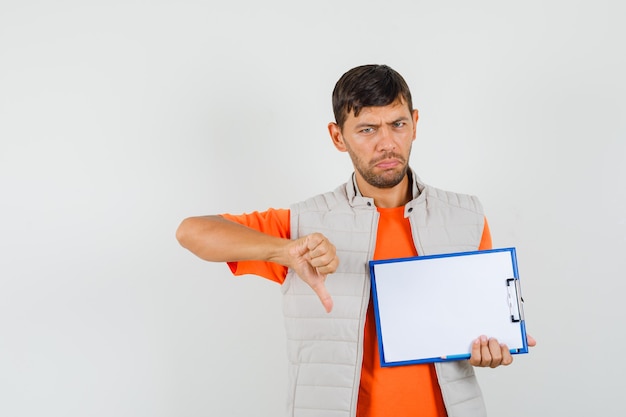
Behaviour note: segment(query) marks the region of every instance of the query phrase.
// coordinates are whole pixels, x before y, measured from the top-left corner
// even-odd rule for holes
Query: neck
[[[401,182],[392,188],[379,188],[371,185],[357,174],[356,179],[360,192],[364,197],[373,198],[376,207],[383,208],[392,208],[404,206],[406,204],[413,198],[412,193],[412,185],[409,180],[409,176],[405,175]]]

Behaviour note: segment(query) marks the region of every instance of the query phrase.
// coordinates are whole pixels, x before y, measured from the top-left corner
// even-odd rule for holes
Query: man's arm
[[[176,238],[183,247],[202,259],[213,262],[232,262],[248,260],[258,260],[278,263],[286,266],[285,248],[290,241],[263,233],[226,219],[218,215],[191,217],[184,220],[177,229]]]
[[[328,313],[332,308],[332,300],[324,285],[327,274],[335,272],[339,263],[334,245],[322,234],[316,233],[305,236],[295,240],[290,240],[269,235],[225,219],[220,216],[211,216],[191,217],[184,220],[177,229],[176,237],[180,244],[202,259],[214,262],[232,262],[250,260],[257,260],[277,263],[293,269],[316,292]]]

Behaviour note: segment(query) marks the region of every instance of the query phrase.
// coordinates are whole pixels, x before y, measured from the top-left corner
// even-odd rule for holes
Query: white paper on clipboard
[[[481,251],[425,256],[410,258],[371,261],[370,265],[376,322],[382,366],[393,366],[406,364],[434,362],[470,358],[471,342],[481,335],[497,338],[499,342],[506,343],[512,353],[528,353],[520,283],[518,275],[515,248],[504,248]]]

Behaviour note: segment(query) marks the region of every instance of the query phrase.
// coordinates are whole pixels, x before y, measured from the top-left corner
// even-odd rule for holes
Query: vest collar
[[[405,218],[409,216],[417,206],[425,203],[425,194],[426,186],[420,180],[416,173],[412,170],[410,170],[409,173],[412,184],[412,189],[413,199],[405,205],[405,209],[404,214]]]
[[[349,204],[353,207],[375,207],[373,198],[365,197],[362,195],[358,187],[356,179],[356,174],[353,172],[349,181],[345,184],[347,197],[348,197]]]

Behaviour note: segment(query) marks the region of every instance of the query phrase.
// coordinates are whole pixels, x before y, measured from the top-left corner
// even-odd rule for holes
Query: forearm
[[[256,260],[276,262],[285,265],[287,264],[286,247],[290,240],[268,235],[231,221],[227,220],[220,216],[204,216],[200,217],[191,217],[184,220],[177,229],[176,236],[181,245],[204,260],[218,262],[231,262],[247,260]]]

